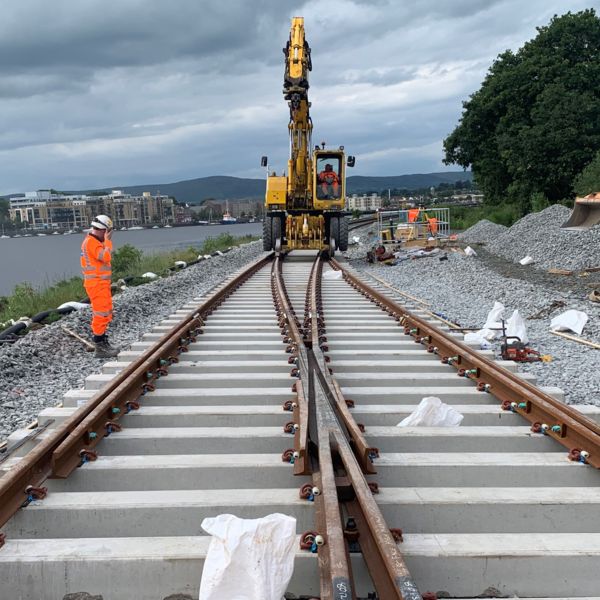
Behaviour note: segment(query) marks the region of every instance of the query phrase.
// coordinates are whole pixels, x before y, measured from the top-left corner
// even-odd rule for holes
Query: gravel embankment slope
[[[35,419],[42,408],[56,405],[68,389],[82,387],[86,376],[98,372],[105,361],[84,350],[82,344],[63,332],[60,326],[65,326],[89,340],[90,309],[68,315],[59,321],[27,335],[15,344],[0,346],[0,441],[15,429],[26,425]],[[114,319],[109,328],[110,341],[123,349],[139,339],[155,325],[182,305],[213,287],[225,278],[262,254],[262,242],[255,242],[232,250],[223,256],[213,258],[176,273],[170,277],[137,287],[126,289],[114,297]]]
[[[555,268],[571,270],[582,270],[592,267],[600,267],[600,226],[596,226],[587,231],[574,231],[560,228],[562,224],[567,220],[571,213],[569,209],[561,205],[554,205],[540,212],[529,214],[504,231],[490,232],[487,239],[482,239],[487,249],[516,263],[527,255],[532,257],[536,266],[543,269]],[[463,234],[468,238],[471,234],[472,228]]]
[[[569,210],[561,206],[553,206],[539,213],[529,215],[509,228],[482,221],[463,233],[460,240],[467,244],[483,243],[485,249],[474,245],[479,256],[471,257],[448,252],[448,260],[441,261],[436,257],[404,261],[395,266],[369,265],[364,259],[369,243],[353,247],[349,253],[353,266],[376,275],[401,290],[429,302],[432,311],[444,313],[448,318],[466,327],[481,327],[496,300],[506,305],[505,318],[509,318],[515,308],[525,318],[531,346],[553,358],[552,362],[523,364],[521,369],[536,374],[539,385],[555,385],[565,390],[567,404],[591,403],[600,405],[600,351],[550,334],[550,319],[570,308],[583,311],[590,316],[581,337],[600,344],[600,304],[589,302],[587,295],[598,281],[597,273],[586,277],[550,275],[545,270],[551,267],[578,270],[600,265],[600,226],[586,232],[565,231],[559,228],[569,215]],[[525,267],[513,263],[530,254],[537,262]],[[533,318],[540,310],[552,308],[553,302],[565,303],[548,311],[544,318]]]

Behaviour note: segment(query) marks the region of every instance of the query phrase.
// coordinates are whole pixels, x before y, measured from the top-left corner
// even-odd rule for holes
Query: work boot
[[[102,336],[98,341],[95,341],[95,358],[112,358],[117,356],[119,352],[119,349],[111,346],[106,336]]]

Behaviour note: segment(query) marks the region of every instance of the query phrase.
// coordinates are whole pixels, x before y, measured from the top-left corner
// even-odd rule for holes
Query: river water
[[[84,234],[50,235],[42,237],[0,239],[0,296],[9,295],[17,284],[27,281],[36,287],[44,287],[63,279],[80,274],[80,249]],[[234,236],[253,235],[261,235],[262,223],[204,226],[194,226],[128,231],[114,231],[113,244],[115,249],[125,244],[131,244],[146,253],[151,253],[193,246],[198,247],[207,237],[216,237],[222,233],[230,233]]]

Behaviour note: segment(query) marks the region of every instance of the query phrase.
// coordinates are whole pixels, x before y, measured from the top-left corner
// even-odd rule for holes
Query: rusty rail
[[[569,406],[562,403],[521,378],[489,360],[462,342],[433,326],[426,321],[371,287],[333,259],[329,262],[337,270],[341,270],[345,279],[349,284],[398,321],[404,328],[404,333],[413,337],[416,343],[426,345],[428,351],[439,356],[442,362],[457,367],[458,375],[472,379],[482,393],[491,393],[500,400],[503,408],[519,414],[531,423],[533,432],[552,437],[569,450],[569,458],[600,468],[600,425]]]
[[[245,281],[272,259],[272,255],[267,255],[251,264],[207,299],[120,373],[62,424],[55,429],[0,479],[0,528],[25,503],[44,496],[47,490],[41,486],[47,478],[65,478],[78,466],[97,457],[93,449],[104,437],[121,428],[118,421],[122,415],[137,408],[139,398],[152,388],[156,379],[167,374],[169,365],[178,360],[179,353],[187,351],[187,347],[199,333],[204,318],[213,311],[234,291]]]
[[[376,486],[371,487],[364,474],[376,473],[371,462],[378,450],[369,447],[360,428],[353,418],[341,391],[330,372],[326,356],[326,332],[322,309],[321,291],[322,257],[318,256],[311,269],[305,304],[305,318],[301,329],[288,299],[281,271],[281,257],[276,258],[272,271],[274,296],[284,334],[289,334],[297,354],[300,379],[295,386],[296,391],[302,390],[303,399],[298,398],[296,405],[301,408],[297,415],[308,414],[308,421],[295,417],[297,460],[302,460],[302,474],[312,473],[312,488],[309,493],[315,504],[315,531],[309,533],[318,556],[320,572],[320,600],[355,600],[357,591],[353,581],[350,550],[359,546],[379,598],[390,600],[421,600],[421,596],[408,571],[396,543],[373,496]],[[305,547],[310,545],[302,538],[301,543]]]

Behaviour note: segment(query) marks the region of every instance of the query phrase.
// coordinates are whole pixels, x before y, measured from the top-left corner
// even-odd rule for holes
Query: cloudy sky
[[[276,170],[284,169],[288,151],[287,127],[288,109],[282,97],[283,53],[291,16],[304,16],[308,39],[313,51],[310,97],[316,142],[341,145],[357,157],[356,175],[394,175],[442,170],[442,139],[457,125],[462,101],[478,88],[492,60],[507,47],[515,50],[535,35],[535,26],[547,24],[553,15],[598,5],[596,0],[313,0],[38,0],[3,0],[0,27],[0,194],[44,188],[70,189],[167,182],[211,175],[264,176],[259,166],[260,155],[267,154]]]

